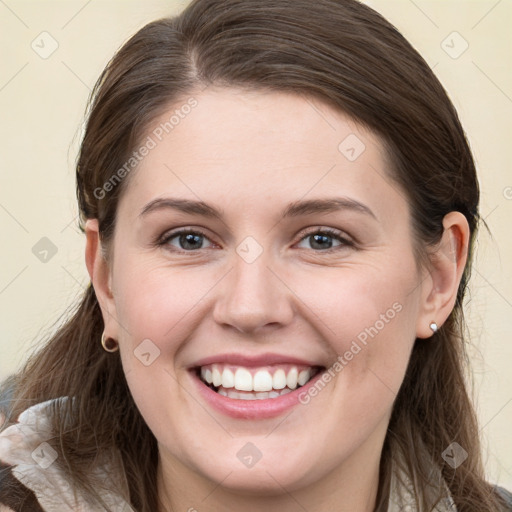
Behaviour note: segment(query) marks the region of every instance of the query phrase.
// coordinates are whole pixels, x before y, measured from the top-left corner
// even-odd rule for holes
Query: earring
[[[106,352],[112,353],[117,351],[119,348],[117,341],[112,338],[108,337],[109,338],[105,337],[105,333],[102,333],[101,340],[101,344],[103,348]]]
[[[433,332],[433,333],[437,332],[438,328],[437,324],[435,322],[431,322],[429,326],[430,328]]]

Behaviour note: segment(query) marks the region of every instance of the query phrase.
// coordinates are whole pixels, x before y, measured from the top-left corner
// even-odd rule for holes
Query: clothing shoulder
[[[511,511],[512,511],[512,492],[511,492],[506,489],[502,487],[496,486],[495,489],[496,493],[501,497],[502,497],[506,504],[507,504],[507,508],[504,510]]]
[[[50,418],[52,414],[61,412],[52,406],[63,405],[73,398],[61,397],[33,405],[21,413],[16,423],[9,426],[0,432],[0,506],[18,512],[36,512],[70,510],[79,510],[85,512],[92,512],[88,495],[82,490],[75,488],[71,476],[56,462],[59,457],[57,449],[48,442],[54,437]],[[96,498],[106,504],[112,512],[134,512],[129,503],[129,490],[123,476],[122,463],[119,453],[113,449],[112,452],[105,453],[98,457],[94,467],[90,471],[91,482],[101,482],[102,486],[98,490]]]
[[[0,463],[0,512],[43,512],[43,511],[34,493],[20,482],[12,473],[12,467]]]

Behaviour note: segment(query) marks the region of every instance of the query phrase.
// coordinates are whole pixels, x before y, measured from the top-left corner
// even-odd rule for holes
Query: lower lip
[[[250,400],[234,399],[220,394],[208,387],[197,375],[194,370],[190,372],[191,376],[197,387],[199,392],[213,408],[228,416],[239,419],[265,419],[275,417],[297,405],[303,405],[299,400],[299,396],[303,396],[321,377],[325,370],[322,370],[305,385],[279,397],[268,399],[260,399]]]

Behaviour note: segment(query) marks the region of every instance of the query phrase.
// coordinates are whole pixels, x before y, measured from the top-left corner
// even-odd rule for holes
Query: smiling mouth
[[[326,367],[318,366],[282,365],[282,364],[257,368],[237,366],[222,364],[212,364],[195,368],[195,374],[203,384],[222,396],[237,400],[253,400],[274,399],[298,389],[305,385]]]

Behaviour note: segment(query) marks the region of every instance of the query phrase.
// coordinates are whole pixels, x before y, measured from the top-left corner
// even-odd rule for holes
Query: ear
[[[85,224],[86,244],[85,257],[87,269],[97,298],[101,309],[105,327],[105,336],[118,339],[118,324],[116,320],[117,317],[114,298],[111,287],[112,278],[110,268],[103,254],[99,233],[98,219],[88,219]]]
[[[443,235],[435,251],[428,254],[432,265],[422,283],[421,303],[416,328],[416,337],[421,338],[429,338],[433,333],[429,326],[434,321],[439,329],[446,320],[453,309],[457,296],[458,289],[467,260],[467,252],[470,234],[469,226],[466,217],[460,212],[452,211],[443,218]]]

